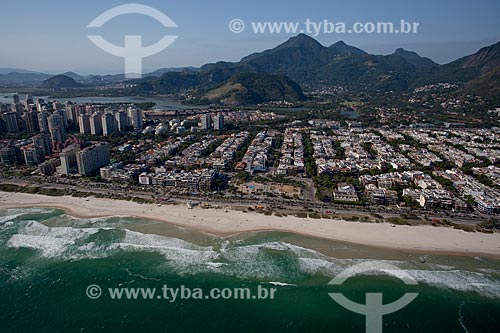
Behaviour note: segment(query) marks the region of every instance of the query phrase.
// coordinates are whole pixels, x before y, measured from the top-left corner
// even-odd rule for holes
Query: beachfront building
[[[89,147],[82,150],[77,153],[77,162],[79,175],[84,176],[90,175],[100,168],[109,164],[110,162],[110,158],[109,147],[107,143],[99,143],[90,147]]]
[[[59,155],[61,164],[61,173],[67,176],[75,173],[78,171],[77,156],[77,152],[79,151],[79,147],[75,146],[76,145],[72,145],[68,147],[64,149],[63,149]]]

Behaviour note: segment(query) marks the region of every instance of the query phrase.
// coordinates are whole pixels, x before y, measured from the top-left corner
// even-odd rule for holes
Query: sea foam
[[[252,244],[239,240],[214,239],[214,246],[201,246],[178,238],[149,234],[113,227],[91,227],[87,228],[69,227],[50,227],[35,221],[21,221],[9,225],[8,229],[0,229],[0,235],[9,236],[6,246],[12,248],[27,248],[35,250],[40,256],[65,260],[74,260],[111,257],[118,252],[153,252],[164,256],[164,265],[168,266],[169,271],[173,271],[180,275],[187,274],[214,273],[260,281],[271,281],[277,285],[283,284],[296,284],[309,276],[320,275],[332,278],[344,270],[356,264],[371,259],[339,259],[330,257],[315,250],[280,241],[267,242]],[[470,272],[449,266],[427,263],[422,270],[422,264],[409,261],[386,260],[386,262],[402,269],[418,282],[437,287],[466,292],[474,292],[491,297],[500,297],[500,286],[497,270]],[[11,215],[4,217],[4,221],[9,221],[22,214],[22,211],[11,211]],[[403,271],[393,271],[395,276]]]

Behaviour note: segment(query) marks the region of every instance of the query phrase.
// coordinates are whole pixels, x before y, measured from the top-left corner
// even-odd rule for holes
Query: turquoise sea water
[[[455,257],[392,252],[281,233],[262,233],[243,235],[226,239],[194,232],[152,221],[127,218],[76,219],[59,210],[32,208],[0,210],[0,332],[226,332],[365,332],[365,317],[347,310],[328,297],[328,292],[340,292],[355,302],[364,303],[366,292],[381,292],[385,303],[392,302],[408,292],[418,292],[417,298],[403,309],[383,317],[383,332],[500,332],[500,260],[482,257]],[[164,299],[113,299],[105,293],[110,288],[160,288],[164,285],[209,291],[213,288],[276,288],[274,299],[177,299],[174,303]],[[340,286],[327,285],[331,279],[351,266],[373,260],[397,266],[419,283],[410,287],[394,276],[368,273],[349,278]],[[97,300],[86,296],[88,285],[99,285],[104,292]]]

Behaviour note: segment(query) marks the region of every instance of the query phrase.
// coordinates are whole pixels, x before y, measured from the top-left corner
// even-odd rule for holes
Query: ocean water
[[[469,257],[425,255],[382,250],[282,233],[253,233],[227,238],[212,236],[153,221],[119,217],[88,219],[73,218],[56,209],[0,209],[0,332],[291,332],[365,332],[365,316],[351,312],[332,300],[328,293],[341,293],[353,301],[362,304],[368,292],[382,293],[384,304],[397,300],[406,293],[413,292],[419,294],[410,304],[396,312],[383,316],[383,332],[500,332],[500,260],[484,257]],[[178,299],[174,301],[160,298],[114,299],[106,293],[109,288],[154,288],[159,291],[164,285],[173,288],[200,288],[204,293],[214,289],[249,288],[253,292],[259,288],[276,289],[273,299]],[[340,285],[328,285],[329,280],[356,265],[375,262],[399,268],[390,274],[367,272],[352,276]],[[98,285],[103,292],[98,299],[88,298],[87,293],[89,285]],[[398,278],[407,274],[416,285],[407,285]]]

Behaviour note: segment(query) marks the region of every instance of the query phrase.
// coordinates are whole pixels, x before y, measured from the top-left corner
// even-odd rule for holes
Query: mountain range
[[[54,89],[67,88],[81,88],[85,86],[83,84],[78,82],[67,73],[67,74],[62,75],[64,74],[54,76],[48,79],[44,80],[40,87],[43,88],[50,88]]]
[[[0,85],[10,86],[31,87],[40,85],[46,80],[54,76],[55,75],[30,70],[14,68],[0,68]],[[72,72],[66,72],[58,75],[64,75],[73,79],[85,85],[92,86],[125,81],[125,74],[103,75],[82,75]],[[193,67],[187,67],[185,68],[161,68],[149,73],[147,73],[143,76],[152,77],[160,77],[163,73],[187,70],[197,71],[197,68]]]
[[[428,58],[421,57],[417,53],[399,48],[389,55],[374,55],[340,41],[330,46],[324,46],[314,39],[304,34],[300,34],[271,49],[251,54],[243,58],[238,62],[220,62],[207,64],[199,68],[181,68],[161,69],[144,75],[142,79],[127,81],[135,86],[126,93],[138,95],[173,93],[191,89],[197,93],[200,98],[212,101],[232,104],[265,101],[269,98],[299,100],[303,98],[301,87],[309,89],[324,85],[336,85],[343,86],[351,91],[392,92],[406,92],[423,85],[443,82],[457,84],[466,92],[471,92],[482,95],[494,95],[499,93],[500,57],[500,42],[483,48],[473,54],[441,66]],[[112,82],[125,81],[124,75],[84,76],[69,72],[63,75],[88,86]],[[0,84],[7,75],[23,78],[28,75],[36,76],[40,83],[49,78],[40,73],[16,73],[0,74]],[[75,85],[66,79],[61,81],[70,83]]]
[[[294,83],[309,89],[324,85],[341,85],[352,91],[392,92],[405,92],[424,85],[438,83],[453,83],[463,87],[464,91],[490,96],[495,95],[499,88],[500,42],[484,48],[473,54],[441,66],[428,58],[422,57],[416,53],[399,48],[389,55],[373,55],[340,41],[328,47],[322,45],[314,39],[304,34],[299,34],[274,48],[244,57],[238,62],[220,62],[203,65],[197,72],[188,70],[172,73],[165,73],[159,78],[146,78],[135,81],[137,88],[131,92],[138,94],[147,93],[170,93],[187,89],[198,89],[202,96],[212,101],[222,101],[224,97],[218,100],[219,95],[209,91],[236,83],[242,73],[257,73],[287,76]],[[252,90],[247,84],[247,89]]]

